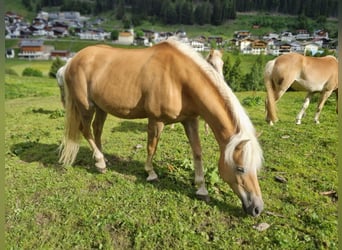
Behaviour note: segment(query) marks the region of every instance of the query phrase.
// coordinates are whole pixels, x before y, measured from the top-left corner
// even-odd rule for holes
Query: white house
[[[130,45],[134,43],[134,34],[131,33],[133,32],[129,32],[125,31],[127,32],[120,32],[118,38],[117,43],[120,44],[126,45]]]
[[[317,44],[312,42],[308,43],[305,46],[304,51],[304,55],[305,55],[310,52],[313,56],[314,55],[318,52],[319,52],[319,48],[321,47]]]
[[[295,38],[291,32],[283,32],[282,34],[281,32],[280,39],[282,42],[291,42],[295,40]]]
[[[195,51],[197,51],[201,52],[205,50],[205,44],[203,42],[194,40],[191,40],[190,42],[190,46],[194,48]]]
[[[251,45],[253,41],[253,40],[248,38],[246,39],[240,40],[239,43],[239,50],[244,54],[251,54]]]

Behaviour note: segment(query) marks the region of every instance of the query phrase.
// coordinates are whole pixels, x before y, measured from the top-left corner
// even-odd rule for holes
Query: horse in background
[[[86,139],[92,149],[96,168],[101,172],[106,172],[106,162],[102,152],[101,137],[103,127],[108,113],[118,117],[127,119],[148,118],[147,133],[147,159],[145,165],[145,169],[148,175],[147,180],[152,181],[159,178],[153,168],[152,162],[164,125],[178,122],[182,123],[192,149],[195,173],[196,194],[201,197],[209,196],[205,184],[201,146],[198,131],[198,116],[202,117],[210,126],[214,134],[219,147],[220,154],[218,166],[221,178],[228,184],[239,198],[245,211],[249,214],[255,216],[259,215],[263,209],[263,202],[256,171],[261,168],[263,160],[262,151],[253,125],[239,101],[220,74],[207,63],[204,58],[189,46],[170,39],[151,47],[142,49],[128,49],[99,46],[90,46],[79,51],[64,67],[60,74],[65,94],[65,131],[60,150],[60,162],[64,165],[71,165],[75,160],[78,152],[81,135]]]
[[[222,57],[223,59],[223,50],[211,49],[209,53],[206,58],[206,61],[210,64],[216,69],[219,74],[223,76],[223,69],[224,63]]]
[[[297,90],[299,86],[307,92],[302,108],[296,118],[296,124],[300,124],[305,112],[309,105],[311,97],[318,92],[320,93],[320,97],[314,119],[315,123],[319,124],[319,116],[326,101],[333,91],[336,93],[336,102],[338,98],[338,62],[336,58],[332,56],[318,57],[310,57],[295,53],[288,53],[280,56],[268,62],[265,67],[264,76],[264,80],[267,92],[266,103],[265,101],[266,111],[266,120],[271,126],[278,120],[276,112],[276,103],[292,84]],[[336,112],[338,112],[338,104],[336,104]]]

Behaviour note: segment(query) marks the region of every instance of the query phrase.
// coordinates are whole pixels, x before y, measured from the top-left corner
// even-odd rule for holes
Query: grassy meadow
[[[305,94],[301,92],[287,92],[280,101],[278,107],[280,121],[273,127],[268,126],[264,120],[264,92],[242,92],[236,94],[250,115],[257,130],[262,133],[259,139],[264,152],[265,163],[258,175],[266,210],[257,218],[248,216],[242,211],[240,202],[227,185],[217,175],[218,147],[212,133],[206,135],[202,121],[200,129],[207,186],[212,200],[207,203],[196,199],[191,151],[181,125],[165,128],[153,163],[159,176],[159,182],[148,184],[144,170],[146,137],[146,120],[124,120],[109,116],[106,122],[102,138],[105,156],[109,160],[107,173],[99,174],[94,169],[91,150],[83,139],[75,165],[64,168],[58,164],[58,149],[64,130],[64,112],[60,102],[59,91],[55,80],[47,77],[51,62],[7,60],[5,65],[19,75],[5,75],[5,159],[6,203],[5,226],[6,249],[337,249],[337,148],[338,128],[335,97],[330,97],[321,114],[320,124],[314,124],[313,119],[317,98],[313,100],[301,125],[295,125],[295,116],[300,109]],[[27,64],[43,71],[43,77],[22,77],[21,73]],[[255,226],[266,222],[270,227],[263,231],[257,230]]]

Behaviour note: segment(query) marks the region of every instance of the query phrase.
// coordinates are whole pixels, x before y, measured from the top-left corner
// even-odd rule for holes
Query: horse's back
[[[284,81],[288,85],[293,83],[301,85],[300,89],[308,89],[312,91],[320,91],[324,88],[334,88],[334,85],[337,85],[337,81],[338,67],[336,58],[332,56],[318,57],[312,57],[306,56],[296,53],[290,53],[279,56],[275,60],[274,65],[272,69],[272,79],[280,84]]]
[[[127,118],[142,118],[150,116],[160,116],[162,113],[173,118],[179,115],[182,101],[182,93],[180,83],[180,78],[185,74],[184,63],[185,58],[176,50],[167,44],[161,44],[150,48],[138,49],[128,49],[114,48],[107,46],[90,46],[80,51],[73,59],[66,72],[69,87],[72,88],[76,98],[84,106],[91,105],[91,102],[107,112],[120,117]],[[183,66],[179,65],[183,62]]]

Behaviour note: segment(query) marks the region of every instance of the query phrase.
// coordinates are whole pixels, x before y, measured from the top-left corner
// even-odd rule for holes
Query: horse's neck
[[[216,139],[221,147],[225,147],[226,146],[228,142],[230,137],[235,134],[237,130],[236,126],[232,121],[232,120],[227,113],[224,115],[220,114],[215,117],[215,119],[211,118],[207,120],[203,115],[203,117],[206,121],[212,130],[214,134]]]
[[[206,122],[211,128],[220,146],[225,147],[228,142],[230,137],[236,133],[237,129],[236,121],[233,118],[232,113],[228,109],[225,102],[221,98],[212,98],[216,96],[215,95],[211,98],[208,90],[205,98],[201,98],[202,104],[199,111],[198,111],[200,115]]]

